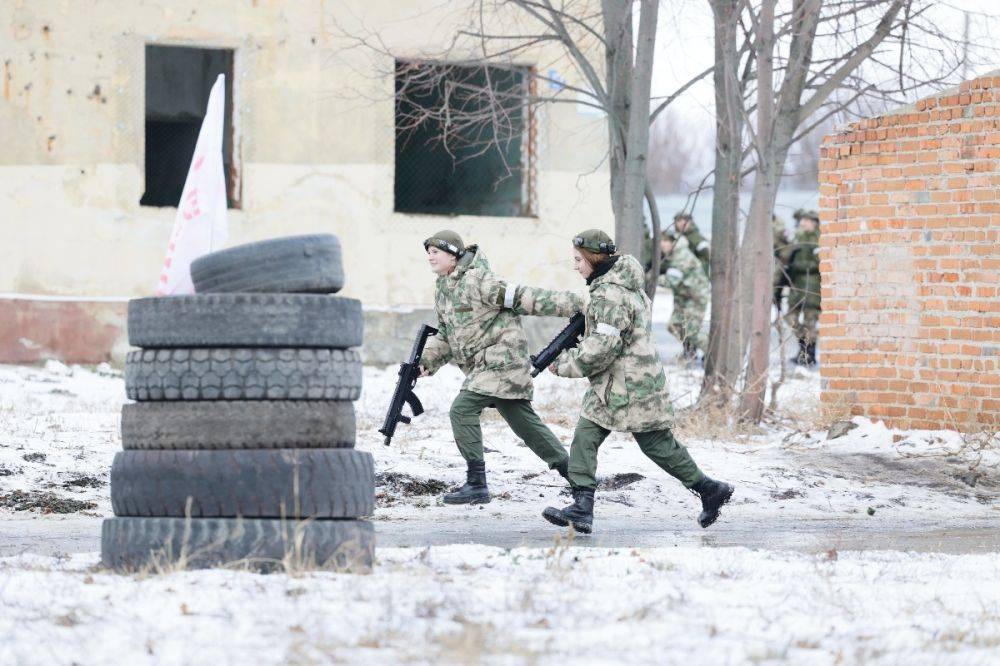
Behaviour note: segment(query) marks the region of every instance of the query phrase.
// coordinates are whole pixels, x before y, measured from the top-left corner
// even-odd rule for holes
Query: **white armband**
[[[515,296],[518,285],[514,283],[506,283],[503,307],[508,309],[512,308],[514,304]]]
[[[819,255],[820,251],[820,249],[819,247],[815,247],[813,250],[813,254],[815,255]]]
[[[667,275],[672,278],[679,280],[683,278],[683,273],[680,269],[671,267],[666,271]]]
[[[600,335],[621,336],[621,330],[607,323],[599,322],[596,327],[595,333]]]
[[[705,249],[709,248],[709,243],[704,240],[699,243],[697,247],[697,251],[701,251]]]

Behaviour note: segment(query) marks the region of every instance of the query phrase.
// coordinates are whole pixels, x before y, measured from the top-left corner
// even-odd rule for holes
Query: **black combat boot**
[[[568,459],[558,463],[552,468],[557,471],[560,476],[569,482],[568,471]]]
[[[682,358],[687,361],[694,361],[697,357],[697,348],[693,340],[686,338],[682,342]]]
[[[485,461],[474,462],[468,461],[467,480],[465,484],[457,490],[443,495],[444,504],[484,504],[490,502],[490,497],[486,482]]]
[[[573,488],[572,493],[574,500],[573,504],[562,509],[547,507],[542,514],[547,521],[558,526],[565,527],[571,525],[575,531],[589,535],[592,531],[593,516],[594,490],[579,488]]]
[[[719,516],[723,505],[729,502],[734,492],[734,487],[727,483],[716,481],[704,475],[704,478],[689,489],[701,498],[703,509],[698,518],[698,522],[701,527],[706,528],[713,524]]]

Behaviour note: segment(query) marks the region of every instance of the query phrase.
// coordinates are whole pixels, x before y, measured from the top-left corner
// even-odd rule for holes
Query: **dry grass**
[[[676,411],[673,429],[674,434],[680,441],[695,440],[722,441],[737,441],[746,442],[750,437],[761,434],[762,430],[758,426],[741,421],[738,417],[736,407],[713,401],[700,401],[694,405]]]
[[[844,396],[839,396],[834,400],[822,400],[814,394],[796,396],[791,399],[786,398],[775,411],[769,414],[769,418],[773,423],[789,427],[801,432],[827,431],[834,422],[850,419],[852,405]]]
[[[953,424],[960,440],[957,446],[939,446],[926,451],[915,452],[911,451],[901,452],[904,458],[938,458],[960,463],[966,469],[973,480],[992,474],[996,474],[1000,469],[1000,429],[994,425],[987,425],[965,430],[959,430],[957,424]],[[941,444],[941,439],[935,438],[934,443]]]
[[[289,521],[282,517],[283,556],[279,559],[269,558],[246,558],[217,563],[212,568],[270,573],[282,572],[294,578],[316,571],[337,573],[370,574],[372,569],[367,563],[367,554],[364,549],[353,543],[344,543],[323,563],[318,562],[313,551],[306,544],[307,530],[313,519],[306,519]],[[191,547],[190,517],[191,502],[189,498],[180,550],[176,555],[169,546],[151,550],[147,563],[132,572],[140,579],[205,568],[204,561],[211,561],[213,552],[225,545],[222,541],[195,549]]]
[[[469,664],[494,663],[499,656],[504,661],[529,665],[539,663],[543,655],[519,643],[513,642],[491,622],[478,622],[457,614],[452,619],[460,625],[458,631],[439,634],[432,639],[431,645],[438,648],[433,662],[447,664]],[[549,628],[547,621],[543,619],[540,624],[535,623],[537,629],[544,630]],[[429,655],[425,653],[417,657],[416,661],[422,661]]]

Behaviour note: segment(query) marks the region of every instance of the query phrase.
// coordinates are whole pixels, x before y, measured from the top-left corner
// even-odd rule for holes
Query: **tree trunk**
[[[639,26],[635,49],[635,60],[631,82],[632,89],[626,136],[622,213],[616,233],[616,242],[621,252],[641,257],[645,231],[643,211],[643,199],[646,188],[647,166],[647,157],[649,145],[649,104],[659,0],[641,0]]]
[[[774,87],[774,15],[776,0],[762,0],[757,19],[757,37],[754,44],[757,67],[757,101],[755,145],[758,165],[752,193],[750,213],[741,249],[741,267],[750,288],[745,301],[749,316],[749,351],[746,374],[740,401],[739,413],[741,420],[757,423],[763,414],[769,358],[771,285],[773,274],[773,252],[770,241],[770,220],[780,178],[780,165],[775,172],[775,164],[771,159],[775,116]]]
[[[739,60],[737,42],[737,21],[740,0],[710,0],[715,21],[715,66],[713,75],[716,107],[716,144],[711,249],[711,316],[702,397],[725,402],[729,400],[741,370],[742,350],[739,344],[741,337],[739,329],[738,220],[743,148],[742,143],[743,122],[740,110],[742,102],[738,79]]]
[[[659,211],[651,186],[647,180],[645,191],[645,196],[650,212],[652,232],[652,246],[650,271],[647,273],[646,292],[651,301],[655,298],[662,257],[659,240],[662,227]]]
[[[607,100],[607,117],[609,137],[609,168],[612,211],[615,219],[615,235],[617,241],[622,234],[627,128],[632,88],[631,83],[633,67],[632,53],[633,41],[631,3],[623,0],[602,0],[602,12],[604,29]]]
[[[757,157],[757,168],[751,201],[751,209],[741,255],[743,270],[751,288],[746,301],[750,309],[749,326],[749,352],[739,410],[741,420],[757,424],[763,416],[769,366],[773,265],[772,215],[783,169],[799,118],[799,99],[805,83],[805,70],[799,69],[785,76],[779,92],[775,94],[773,62],[775,41],[774,29],[776,0],[763,0],[757,20],[757,37],[755,44],[757,67],[757,102],[755,146]],[[811,61],[811,47],[819,6],[813,5],[814,13],[804,15],[805,20],[800,20],[789,51],[793,59],[807,63]],[[797,8],[801,15],[808,7]]]
[[[740,419],[752,423],[759,422],[763,414],[769,364],[770,334],[770,319],[773,291],[772,286],[774,262],[771,231],[771,221],[780,178],[781,164],[772,162],[765,168],[758,168],[754,183],[750,213],[741,254],[745,273],[752,287],[749,303],[750,314],[749,347],[746,371],[739,409]]]

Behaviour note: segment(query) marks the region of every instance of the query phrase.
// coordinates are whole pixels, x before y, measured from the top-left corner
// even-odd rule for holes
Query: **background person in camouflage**
[[[673,311],[668,324],[668,331],[682,343],[684,358],[695,359],[697,351],[705,352],[708,338],[701,328],[710,295],[710,284],[699,262],[689,249],[687,238],[678,238],[670,232],[664,232],[660,237],[662,273],[658,280],[659,285],[670,288],[673,293]]]
[[[789,286],[788,273],[788,263],[794,248],[793,243],[783,221],[777,215],[773,215],[772,220],[773,242],[773,249],[775,260],[773,276],[773,299],[780,316],[782,305],[784,288]],[[802,212],[800,208],[794,215],[797,222]]]
[[[682,211],[675,214],[674,219],[674,226],[678,233],[684,236],[687,240],[690,250],[699,261],[707,277],[710,273],[710,243],[702,234],[695,223],[691,214]]]
[[[454,361],[467,377],[450,410],[453,433],[460,452],[467,462],[467,481],[459,490],[444,495],[443,502],[452,504],[489,502],[480,417],[485,407],[494,406],[518,437],[550,467],[568,479],[568,457],[563,446],[547,426],[543,424],[531,406],[532,386],[526,340],[518,314],[569,316],[582,309],[582,298],[572,293],[544,293],[501,280],[492,272],[482,251],[475,244],[466,248],[457,232],[444,230],[425,240],[424,245],[432,271],[437,275],[435,305],[438,318],[438,334],[428,339],[422,359],[423,376],[430,376],[449,361]]]
[[[792,247],[791,255],[788,265],[788,275],[790,286],[788,297],[788,308],[785,318],[786,322],[795,333],[799,344],[799,351],[792,360],[796,363],[811,366],[816,363],[816,347],[818,336],[817,326],[821,307],[821,278],[819,268],[819,217],[815,210],[801,213]]]
[[[575,268],[589,284],[590,298],[585,311],[586,321],[585,335],[577,347],[562,353],[549,368],[557,376],[589,379],[590,385],[583,399],[582,412],[575,431],[570,453],[569,474],[574,503],[564,509],[546,508],[542,514],[548,521],[561,526],[572,525],[578,532],[589,533],[592,529],[598,448],[612,431],[631,432],[644,453],[659,466],[701,497],[703,508],[698,520],[704,528],[712,524],[734,491],[732,486],[712,480],[700,470],[685,448],[675,440],[671,432],[672,410],[662,363],[652,339],[650,301],[644,290],[644,273],[638,260],[630,255],[619,256],[610,237],[598,229],[584,231],[573,239]]]

